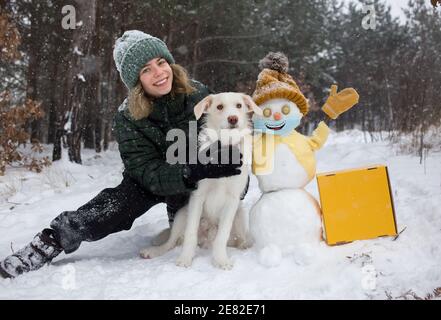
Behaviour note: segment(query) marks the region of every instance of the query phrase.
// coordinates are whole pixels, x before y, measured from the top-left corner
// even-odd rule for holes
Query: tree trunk
[[[92,79],[92,75],[97,72],[96,67],[96,58],[92,54],[92,48],[95,30],[96,12],[97,0],[75,0],[74,2],[77,9],[77,17],[83,17],[82,25],[74,31],[72,50],[74,52],[73,57],[73,66],[71,70],[70,77],[72,80],[72,99],[69,99],[68,110],[70,110],[71,117],[70,126],[67,131],[67,139],[69,160],[73,162],[81,164],[81,144],[83,131],[83,127],[85,122],[85,108],[89,99],[88,94],[89,93],[88,86],[93,86]]]
[[[108,150],[111,134],[111,125],[110,127],[109,122],[106,121],[105,125],[104,126],[104,132],[103,147],[104,151],[106,151]]]
[[[87,149],[94,149],[94,127],[93,122],[94,120],[91,112],[88,111],[86,116],[85,119],[85,126],[83,134],[84,140],[84,148]]]
[[[97,117],[96,119],[95,126],[95,151],[100,154],[101,150],[102,130],[102,119],[101,117]]]

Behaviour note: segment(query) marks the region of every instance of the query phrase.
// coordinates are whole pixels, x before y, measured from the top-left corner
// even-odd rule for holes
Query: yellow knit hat
[[[298,86],[292,77],[287,73],[288,69],[288,58],[283,53],[277,52],[269,52],[259,63],[259,68],[262,69],[258,77],[256,84],[256,88],[253,94],[253,99],[258,106],[271,99],[283,98],[291,101],[295,103],[303,114],[306,115],[309,108],[308,103],[305,97],[301,92]]]

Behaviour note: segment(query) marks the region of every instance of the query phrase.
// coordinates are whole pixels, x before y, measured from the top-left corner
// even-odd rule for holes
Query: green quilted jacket
[[[189,193],[197,187],[185,183],[183,177],[183,165],[166,163],[166,150],[175,141],[166,141],[167,132],[171,129],[178,128],[184,130],[188,139],[189,120],[196,120],[193,111],[194,106],[210,93],[207,87],[194,80],[193,85],[197,90],[190,95],[179,94],[172,98],[170,94],[157,99],[153,103],[153,110],[148,117],[134,121],[129,112],[126,99],[119,108],[113,120],[113,131],[117,140],[121,157],[125,167],[124,173],[134,179],[147,190],[153,194],[161,196],[168,196]]]

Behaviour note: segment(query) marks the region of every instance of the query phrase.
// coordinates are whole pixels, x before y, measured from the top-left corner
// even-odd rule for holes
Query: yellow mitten
[[[353,107],[359,100],[359,96],[356,90],[352,88],[346,88],[341,91],[337,94],[337,85],[332,85],[330,95],[321,110],[326,113],[330,118],[335,120],[338,116]]]

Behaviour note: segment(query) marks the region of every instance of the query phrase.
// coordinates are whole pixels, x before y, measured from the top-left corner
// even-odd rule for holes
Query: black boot
[[[0,262],[0,275],[5,278],[13,278],[25,272],[39,269],[46,264],[51,262],[53,258],[54,258],[64,250],[56,239],[54,230],[50,229],[45,229],[36,235],[30,244],[29,244],[20,250],[7,257],[7,258]]]

